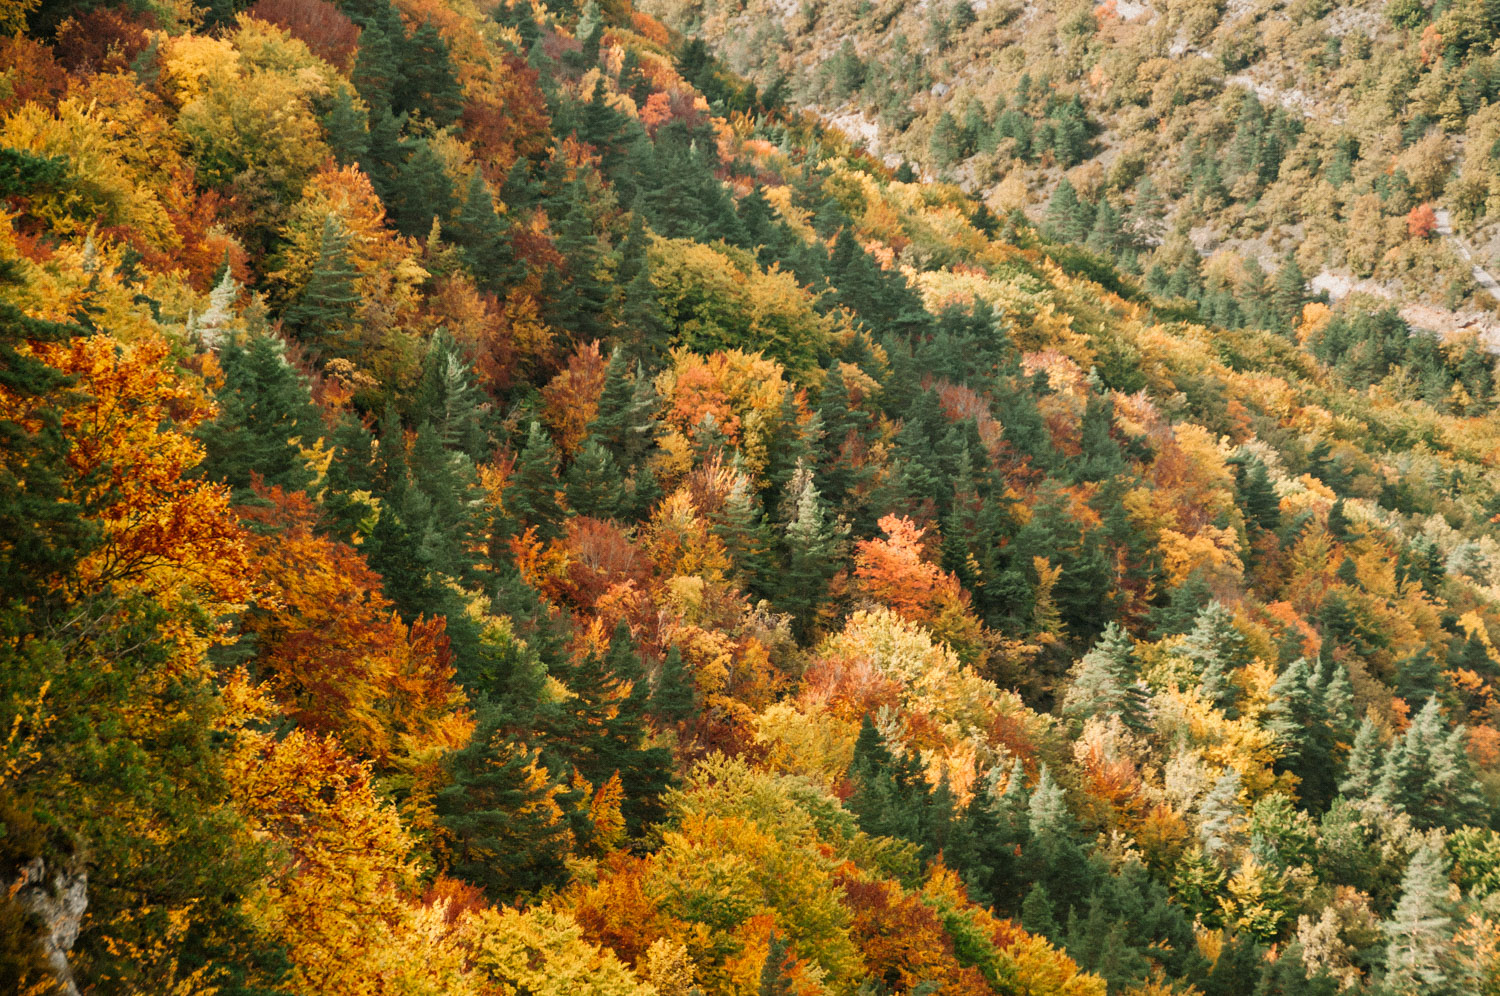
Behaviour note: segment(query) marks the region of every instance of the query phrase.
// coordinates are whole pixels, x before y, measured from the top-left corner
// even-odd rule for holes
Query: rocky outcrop
[[[87,903],[87,872],[49,871],[43,858],[37,857],[22,865],[20,878],[13,888],[14,899],[27,911],[39,918],[41,945],[58,984],[57,991],[68,996],[78,996],[68,956],[78,936]]]

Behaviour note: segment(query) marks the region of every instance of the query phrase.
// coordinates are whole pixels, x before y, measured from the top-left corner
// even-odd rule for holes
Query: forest
[[[1479,318],[1496,335],[1500,290],[1475,282],[1472,256],[1493,273],[1500,248],[1500,4],[1489,0],[1139,0],[643,0],[642,6],[671,26],[703,37],[729,66],[868,139],[887,164],[959,183],[1002,213],[1021,207],[1055,239],[1085,245],[1145,281],[1152,293],[1193,299],[1216,326],[1272,328],[1261,302],[1274,276],[1324,278],[1326,288],[1424,307],[1413,314],[1428,328],[1457,327]],[[1434,321],[1432,308],[1463,315]]]
[[[1438,335],[1410,326],[1393,302],[1316,295],[1295,252],[1257,284],[1209,290],[1213,259],[1172,267],[1101,237],[1116,206],[1054,170],[1045,218],[876,154],[827,125],[783,80],[756,82],[703,38],[618,0],[59,0],[0,0],[0,991],[213,996],[1500,996],[1500,399],[1493,356],[1473,329]],[[1050,106],[1042,142],[1049,161],[1089,135],[1090,108],[1037,77],[996,75]],[[1493,120],[1496,93],[1484,91],[1471,120]],[[1272,113],[1254,148],[1291,127]]]

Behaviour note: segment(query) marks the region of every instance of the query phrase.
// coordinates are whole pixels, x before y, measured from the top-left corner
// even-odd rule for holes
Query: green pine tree
[[[354,284],[357,274],[350,256],[350,236],[336,215],[331,213],[325,216],[317,257],[307,283],[283,315],[283,323],[313,356],[322,359],[340,355],[346,350],[346,341],[355,327],[357,310],[361,302]]]
[[[223,481],[233,487],[237,501],[243,501],[251,496],[252,475],[258,475],[266,487],[279,486],[289,491],[304,490],[315,478],[301,451],[312,447],[325,433],[323,422],[302,376],[288,364],[282,343],[270,334],[258,333],[244,341],[227,343],[218,353],[225,380],[216,397],[219,408],[217,417],[201,426],[198,434],[207,452],[198,470],[208,480]]]

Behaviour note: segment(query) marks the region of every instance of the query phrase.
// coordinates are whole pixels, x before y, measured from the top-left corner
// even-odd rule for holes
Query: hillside
[[[1194,215],[1162,170],[1088,187],[1166,146],[1109,137],[1092,95],[1046,97],[1053,145],[1078,121],[1088,143],[1040,223],[977,190],[976,156],[917,174],[883,163],[802,109],[794,69],[815,44],[827,8],[667,14],[673,24],[789,52],[785,86],[628,5],[424,0],[37,3],[0,4],[0,934],[0,990],[31,994],[602,996],[1311,996],[1500,993],[1500,421],[1494,360],[1475,330],[1431,335],[1374,295],[1316,301],[1301,254],[1262,277],[1224,252],[1199,265],[1189,241],[1205,225],[1270,238],[1232,198]],[[1079,80],[1133,47],[1100,40],[1132,25],[1218,51],[1218,27],[1134,9],[1074,20]],[[1462,168],[1432,200],[1476,247],[1489,229],[1455,199],[1497,118],[1484,102],[1465,110]],[[1433,237],[1381,250],[1371,279],[1424,287],[1446,270],[1436,206]],[[1161,175],[1164,244],[1100,246],[1098,218],[1140,213],[1143,177]],[[1349,161],[1352,202],[1407,225],[1371,185],[1389,129],[1372,122]],[[1163,100],[1165,130],[1243,105],[1229,95]],[[1054,15],[993,7],[949,33],[966,40]],[[1356,115],[1333,71],[1311,100]],[[946,93],[1014,84],[976,65]],[[1062,176],[1052,147],[1016,183]],[[1307,13],[1307,24],[1373,24],[1352,11]],[[1297,129],[1272,110],[1254,148],[1268,143]],[[1210,59],[1158,66],[1175,87]],[[1289,172],[1285,161],[1256,203],[1268,212]],[[1092,211],[1088,237],[1058,229]],[[1489,65],[1473,45],[1453,66]]]
[[[778,0],[652,0],[644,6],[674,27],[705,36],[730,67],[811,107],[896,166],[906,161],[982,195],[1000,213],[1020,208],[1065,240],[1087,245],[1151,281],[1155,292],[1190,297],[1222,324],[1263,324],[1255,304],[1260,284],[1293,260],[1315,287],[1340,299],[1352,291],[1405,306],[1407,319],[1437,332],[1474,327],[1500,346],[1500,300],[1492,284],[1500,253],[1500,10],[1486,0],[1358,2],[1080,3],[1061,0],[786,4]],[[1432,219],[1446,210],[1453,222],[1446,238]],[[1073,189],[1059,200],[1064,178]]]

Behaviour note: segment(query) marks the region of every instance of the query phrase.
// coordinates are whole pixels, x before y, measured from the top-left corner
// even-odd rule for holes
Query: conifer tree
[[[1124,457],[1112,434],[1114,415],[1114,402],[1108,395],[1095,392],[1089,396],[1080,428],[1081,455],[1074,475],[1078,481],[1103,481],[1125,472],[1126,468]]]
[[[321,358],[338,355],[343,351],[344,340],[353,328],[360,300],[354,285],[357,274],[350,257],[350,236],[336,216],[331,213],[325,216],[317,257],[307,283],[283,316],[283,322],[314,356]]]
[[[447,759],[451,782],[436,795],[436,810],[446,835],[449,871],[483,888],[487,898],[496,903],[513,901],[518,894],[561,883],[567,874],[563,862],[574,841],[556,801],[556,789],[537,752],[505,736],[498,708],[485,706],[470,743]]]
[[[1284,256],[1273,282],[1271,304],[1276,320],[1276,330],[1288,334],[1299,318],[1307,296],[1305,275],[1298,264],[1294,250],[1289,250]]]
[[[492,192],[478,169],[472,175],[461,206],[453,223],[447,230],[463,251],[471,273],[479,287],[498,292],[520,278],[519,268],[508,235],[506,224],[495,210]]]
[[[1137,681],[1133,641],[1118,623],[1111,622],[1093,647],[1073,669],[1070,684],[1063,701],[1063,714],[1077,719],[1118,715],[1128,727],[1138,730],[1146,729],[1145,693]]]
[[[85,398],[71,390],[73,379],[36,357],[31,351],[38,343],[60,344],[87,332],[77,321],[49,321],[31,316],[6,297],[24,282],[17,260],[0,258],[0,340],[0,388],[16,408],[36,406],[33,419],[0,414],[0,609],[30,602],[34,607],[55,597],[56,582],[96,543],[98,534],[78,496],[85,493],[77,472],[65,460],[71,446],[64,432],[63,416]]]
[[[463,453],[477,466],[489,455],[491,447],[487,425],[488,409],[472,367],[446,329],[438,329],[429,341],[415,400],[415,421],[432,425],[444,447]]]
[[[1449,891],[1448,863],[1441,847],[1426,842],[1411,858],[1401,884],[1401,897],[1390,919],[1382,925],[1387,941],[1385,956],[1385,984],[1388,990],[1400,996],[1449,996],[1472,991],[1457,959],[1452,940],[1455,929]]]
[[[347,87],[339,87],[334,93],[332,105],[322,120],[328,143],[340,165],[345,166],[364,163],[370,149],[368,115],[354,103],[353,96]]]
[[[695,685],[684,664],[681,653],[675,645],[668,649],[659,670],[652,691],[649,709],[650,714],[659,720],[667,722],[679,722],[690,718],[697,712],[697,698]]]
[[[1236,465],[1237,489],[1239,493],[1239,505],[1244,511],[1247,522],[1262,529],[1271,530],[1276,528],[1280,521],[1280,501],[1271,482],[1265,465],[1258,459],[1251,457]]]
[[[457,205],[452,180],[431,143],[424,139],[413,142],[410,153],[398,170],[391,198],[386,198],[393,221],[400,232],[410,237],[421,237],[430,230],[434,217],[445,225],[453,218]]]
[[[892,837],[917,843],[922,839],[927,791],[922,773],[908,753],[899,758],[888,748],[870,716],[866,713],[856,742],[848,775],[854,790],[845,804],[859,821],[861,829],[873,836]]]
[[[808,632],[829,580],[836,568],[836,553],[840,530],[827,521],[826,507],[816,486],[812,472],[805,464],[800,464],[788,486],[783,519],[783,570],[776,598],[777,607],[792,614],[801,633]]]
[[[392,93],[393,109],[398,113],[419,113],[436,128],[443,128],[457,121],[463,109],[463,96],[447,45],[430,19],[426,19],[401,46],[401,86]]]
[[[671,782],[671,753],[664,748],[646,746],[646,713],[652,692],[625,623],[619,622],[604,653],[587,652],[559,670],[558,676],[574,696],[556,706],[557,713],[546,722],[552,744],[593,786],[600,787],[613,775],[618,775],[625,794],[621,807],[628,832],[635,836],[664,813],[660,797]]]
[[[714,532],[724,544],[735,571],[752,597],[769,597],[774,587],[770,560],[772,543],[770,534],[756,494],[747,475],[740,473],[735,478],[721,514],[714,523]]]
[[[1197,614],[1193,629],[1176,651],[1191,662],[1201,681],[1200,688],[1202,696],[1219,708],[1232,709],[1237,692],[1232,680],[1235,673],[1251,663],[1251,657],[1244,637],[1235,625],[1230,610],[1214,599]]]
[[[630,364],[623,350],[616,348],[610,355],[595,417],[589,426],[590,435],[598,439],[622,468],[634,468],[651,445],[656,422],[654,414],[657,404],[654,388],[649,378],[630,375]]]
[[[1046,212],[1046,221],[1050,234],[1062,241],[1082,244],[1086,240],[1093,223],[1093,212],[1089,205],[1080,199],[1071,182],[1065,176],[1058,184],[1049,200]]]
[[[526,441],[516,461],[511,483],[503,499],[510,514],[522,525],[535,527],[537,538],[549,540],[562,535],[562,523],[566,515],[557,498],[560,483],[557,472],[559,457],[550,438],[534,420],[529,427]]]
[[[1239,800],[1241,781],[1238,771],[1229,767],[1199,804],[1199,838],[1205,856],[1226,865],[1241,840],[1246,816]]]
[[[251,495],[252,475],[259,475],[266,487],[281,487],[289,491],[301,490],[311,485],[314,476],[302,454],[324,435],[324,425],[304,380],[287,362],[282,343],[269,334],[257,333],[242,342],[229,342],[218,352],[225,381],[216,396],[220,411],[213,421],[204,423],[198,432],[207,453],[198,471],[209,480],[221,480],[233,487],[237,500],[244,501]]]
[[[574,514],[603,518],[617,518],[623,513],[625,505],[624,481],[611,453],[592,435],[586,441],[567,469],[564,475],[565,491],[568,507]]]

